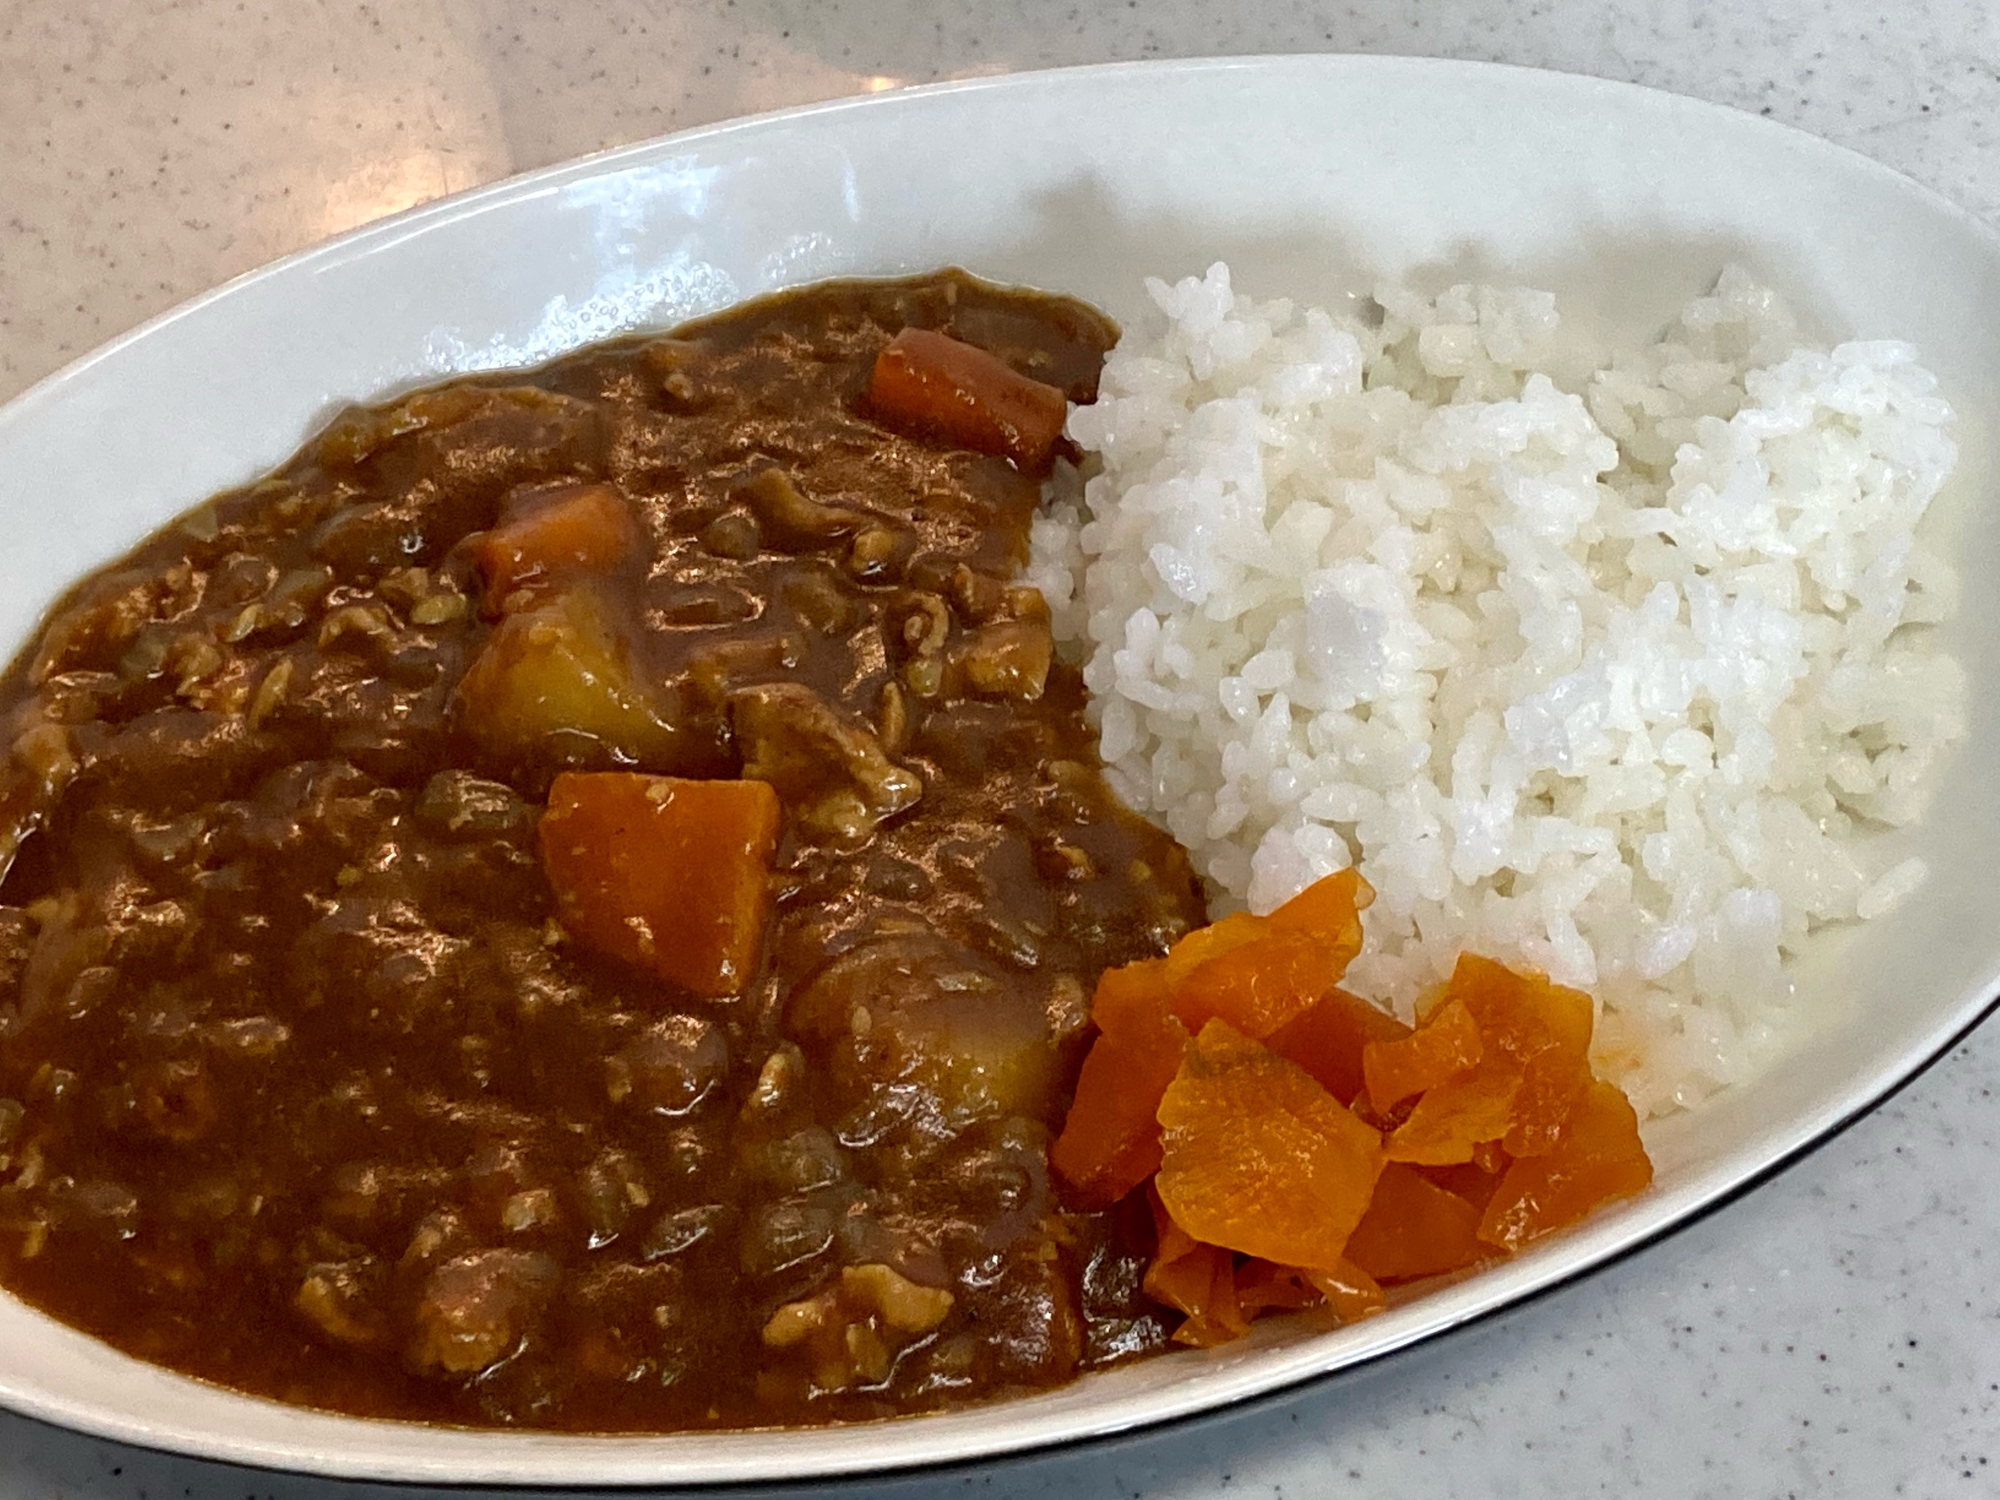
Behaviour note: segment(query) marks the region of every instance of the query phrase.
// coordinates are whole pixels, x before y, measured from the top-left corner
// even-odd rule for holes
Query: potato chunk
[[[539,831],[542,857],[565,928],[591,947],[647,969],[704,997],[740,994],[756,964],[769,914],[768,878],[781,816],[776,794],[756,781],[702,781],[614,772],[564,774],[556,778]]]
[[[454,709],[463,731],[488,753],[509,761],[558,748],[594,750],[612,763],[664,770],[677,768],[685,758],[685,734],[672,723],[661,700],[640,677],[627,644],[611,624],[602,605],[590,594],[569,591],[502,620],[457,687]]]
[[[1052,1110],[1056,1081],[1043,992],[936,934],[920,932],[881,938],[855,947],[835,958],[793,998],[790,1021],[799,1031],[832,1041],[833,1075],[859,1100],[887,1092],[913,1101],[914,1112],[939,1134],[950,1134],[977,1120],[1015,1115],[1042,1119]]]

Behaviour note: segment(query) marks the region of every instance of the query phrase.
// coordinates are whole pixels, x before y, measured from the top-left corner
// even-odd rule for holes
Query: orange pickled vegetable
[[[1487,1043],[1513,1061],[1523,1079],[1505,1146],[1516,1157],[1539,1154],[1554,1148],[1571,1107],[1591,1081],[1588,1054],[1593,1024],[1593,1006],[1589,995],[1554,984],[1538,972],[1518,972],[1478,955],[1462,953],[1439,1003],[1461,1000],[1473,1014]]]
[[[1359,912],[1372,904],[1374,893],[1357,871],[1349,867],[1314,882],[1271,913],[1268,920],[1275,928],[1316,937],[1333,947],[1342,971],[1359,952],[1363,940]]]
[[[1144,1278],[1144,1288],[1149,1296],[1191,1317],[1206,1309],[1214,1293],[1215,1258],[1229,1259],[1227,1252],[1205,1245],[1180,1230],[1162,1210],[1156,1210],[1155,1219],[1161,1222],[1158,1246]]]
[[[1164,979],[1172,991],[1174,1010],[1192,1034],[1214,1018],[1221,1018],[1246,1035],[1262,1041],[1306,1011],[1335,986],[1362,944],[1359,911],[1372,900],[1372,893],[1355,871],[1344,870],[1317,881],[1265,918],[1236,914],[1182,939],[1165,961]]]
[[[1173,1341],[1195,1347],[1209,1347],[1232,1340],[1248,1330],[1249,1320],[1243,1313],[1235,1292],[1232,1255],[1224,1249],[1194,1241],[1188,1254],[1168,1267],[1162,1276],[1149,1273],[1142,1286],[1148,1295],[1187,1314],[1185,1320],[1172,1334]]]
[[[1263,1311],[1290,1311],[1309,1306],[1321,1300],[1323,1294],[1297,1269],[1254,1258],[1238,1266],[1235,1273],[1235,1290],[1238,1309],[1246,1319],[1253,1319]]]
[[[1268,932],[1267,920],[1244,914],[1235,914],[1185,934],[1164,957],[1133,962],[1102,974],[1093,998],[1092,1018],[1101,1030],[1111,1031],[1141,1017],[1154,1018],[1175,1011],[1174,996],[1187,979],[1213,961],[1260,940]]]
[[[1177,1223],[1199,1240],[1302,1269],[1332,1271],[1339,1266],[1346,1239],[1364,1212],[1381,1164],[1381,1138],[1305,1073],[1221,1020],[1204,1025],[1159,1105],[1159,1120],[1164,1130],[1163,1159],[1155,1181],[1160,1200]]]
[[[1174,1341],[1202,1348],[1225,1342],[1247,1331],[1249,1319],[1237,1294],[1233,1255],[1225,1249],[1196,1240],[1176,1224],[1153,1193],[1151,1203],[1158,1232],[1157,1250],[1142,1285],[1148,1296],[1183,1313],[1186,1319],[1173,1335]]]
[[[1101,975],[1091,1012],[1099,1033],[1079,1075],[1072,1106],[1050,1159],[1080,1206],[1105,1207],[1150,1177],[1160,1163],[1158,1105],[1178,1067],[1189,1035],[1217,1017],[1257,1040],[1295,1019],[1330,993],[1358,943],[1358,911],[1373,895],[1350,870],[1323,880],[1268,918],[1237,913],[1184,935],[1164,957],[1124,965]]]
[[[1500,1140],[1510,1129],[1521,1086],[1521,1075],[1503,1062],[1466,1072],[1424,1093],[1403,1123],[1389,1135],[1385,1147],[1389,1160],[1432,1165],[1447,1165],[1472,1161],[1480,1145]]]
[[[1370,1043],[1395,1041],[1411,1035],[1411,1029],[1388,1012],[1336,986],[1310,1007],[1264,1040],[1273,1051],[1304,1068],[1341,1103],[1352,1104],[1364,1087],[1363,1052]]]
[[[985,350],[934,331],[908,327],[897,334],[876,358],[866,392],[867,407],[887,426],[1007,459],[1022,472],[1039,475],[1050,470],[1054,446],[1066,420],[1068,404],[1064,391],[1022,375]]]
[[[706,997],[740,994],[756,965],[769,912],[768,878],[781,820],[776,793],[762,781],[691,780],[634,773],[565,773],[556,777],[539,830],[541,855],[564,927],[580,941]]]
[[[1476,1237],[1481,1211],[1464,1198],[1426,1178],[1417,1168],[1392,1162],[1384,1167],[1367,1211],[1347,1243],[1347,1258],[1379,1282],[1407,1280],[1461,1269],[1496,1253]]]
[[[1335,987],[1346,962],[1316,938],[1301,934],[1274,930],[1194,968],[1173,992],[1173,1010],[1193,1033],[1212,1019],[1221,1019],[1251,1038],[1263,1040],[1311,1007],[1323,995]]]
[[[1335,1313],[1344,1321],[1352,1321],[1380,1310],[1385,1300],[1379,1283],[1351,1261],[1344,1259],[1331,1271],[1308,1270],[1304,1272],[1307,1280],[1318,1290]]]
[[[1559,1144],[1571,1112],[1593,1080],[1586,1053],[1570,1053],[1552,1047],[1526,1060],[1512,1124],[1501,1142],[1512,1156],[1525,1157],[1548,1153]]]
[[[1069,1184],[1080,1207],[1108,1207],[1152,1176],[1161,1163],[1161,1136],[1157,1113],[1159,1100],[1178,1070],[1189,1041],[1186,1031],[1173,1016],[1135,1008],[1117,1025],[1103,1030],[1083,1062],[1072,1105],[1062,1131],[1050,1149],[1050,1166]]]
[[[1150,1297],[1183,1313],[1176,1341],[1204,1347],[1238,1336],[1259,1314],[1325,1302],[1345,1320],[1382,1307],[1382,1286],[1463,1270],[1576,1221],[1601,1201],[1641,1189],[1652,1174],[1629,1103],[1590,1073],[1591,997],[1469,953],[1425,1007],[1415,1030],[1336,983],[1361,946],[1360,914],[1373,892],[1350,870],[1318,882],[1265,918],[1238,914],[1183,936],[1165,955],[1104,973],[1092,1002],[1097,1034],[1050,1162],[1086,1206],[1113,1203],[1149,1178],[1159,1246],[1143,1284]]]
[[[1246,1035],[1261,1041],[1302,1014],[1334,988],[1361,946],[1360,911],[1372,901],[1373,893],[1351,868],[1318,880],[1264,919],[1238,913],[1180,939],[1165,961],[1163,976],[1172,993],[1174,1009],[1192,1034],[1212,1019],[1221,1018]]]
[[[1488,1145],[1475,1148],[1474,1160],[1466,1163],[1439,1165],[1414,1165],[1413,1169],[1429,1181],[1464,1199],[1476,1209],[1481,1209],[1490,1200],[1507,1165],[1504,1155],[1497,1146]],[[1490,1164],[1481,1160],[1482,1155],[1488,1157]]]
[[[1093,1008],[1094,1020],[1137,1003],[1166,1004],[1193,1034],[1211,1019],[1221,1018],[1246,1035],[1262,1040],[1303,1013],[1334,988],[1359,946],[1359,911],[1373,895],[1350,870],[1323,879],[1267,918],[1238,913],[1183,936],[1163,959],[1147,960],[1104,975]]]
[[[1362,1063],[1369,1103],[1377,1114],[1384,1114],[1407,1097],[1435,1087],[1474,1067],[1484,1054],[1479,1025],[1463,1002],[1452,998],[1434,1009],[1415,1031],[1402,1040],[1373,1043],[1363,1050]]]
[[[613,567],[633,553],[641,537],[629,503],[614,486],[606,483],[566,483],[523,491],[509,501],[498,524],[484,534],[474,546],[474,558],[486,583],[484,609],[490,615],[502,612],[509,597],[526,586],[564,571],[596,571]]]
[[[1638,1132],[1636,1113],[1617,1085],[1593,1079],[1569,1115],[1565,1132],[1549,1152],[1513,1161],[1486,1206],[1477,1231],[1481,1241],[1512,1251],[1540,1236],[1576,1222],[1603,1202],[1638,1192],[1650,1183],[1653,1172]]]
[[[1156,975],[1158,983],[1168,994],[1177,989],[1200,967],[1265,937],[1270,931],[1269,919],[1245,913],[1235,913],[1189,932],[1175,942],[1167,955],[1160,960],[1144,961],[1140,965]]]

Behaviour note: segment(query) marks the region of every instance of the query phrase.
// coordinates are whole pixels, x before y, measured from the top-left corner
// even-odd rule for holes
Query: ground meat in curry
[[[1040,488],[1033,467],[881,423],[865,395],[873,362],[901,328],[936,328],[1086,402],[1114,330],[1084,306],[945,274],[899,283],[829,285],[760,301],[673,334],[585,351],[528,375],[469,380],[343,417],[271,479],[208,503],[73,590],[0,687],[11,752],[0,788],[0,1282],[31,1303],[146,1360],[281,1400],[359,1414],[584,1430],[659,1430],[876,1417],[1044,1387],[1163,1342],[1138,1289],[1148,1226],[1062,1210],[1046,1169],[1100,970],[1161,951],[1204,913],[1180,849],[1114,804],[1099,774],[1076,672],[1050,656],[1046,609],[1015,582]],[[753,969],[710,996],[590,945],[561,921],[536,832],[558,774],[623,770],[768,782],[783,812]],[[496,527],[557,503],[633,528],[624,549],[578,544],[570,571],[495,568]]]

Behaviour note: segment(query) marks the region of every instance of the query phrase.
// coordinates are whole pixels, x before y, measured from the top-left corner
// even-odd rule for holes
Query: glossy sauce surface
[[[1099,775],[1077,674],[1051,657],[1040,599],[1014,587],[1041,484],[1002,460],[885,430],[861,400],[874,355],[904,326],[938,327],[1085,401],[1115,330],[1083,306],[943,274],[904,283],[836,284],[763,300],[675,334],[582,352],[529,375],[468,381],[344,417],[269,481],[209,503],[75,589],[0,687],[10,754],[0,788],[0,1164],[0,1282],[32,1303],[147,1360],[279,1399],[362,1414],[587,1430],[659,1430],[875,1417],[1043,1387],[1164,1342],[1137,1288],[1151,1227],[1062,1209],[1046,1171],[1099,971],[1162,950],[1204,914],[1180,849],[1116,805]],[[610,769],[769,780],[785,811],[763,957],[739,996],[706,999],[587,948],[561,926],[536,849],[536,823],[555,774]],[[632,553],[496,600],[474,556],[502,515],[580,484],[612,485],[642,539]]]

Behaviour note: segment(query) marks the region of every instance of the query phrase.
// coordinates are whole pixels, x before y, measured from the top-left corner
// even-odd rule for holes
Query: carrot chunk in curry
[[[1018,373],[997,357],[973,345],[932,330],[911,328],[899,332],[876,358],[867,388],[869,410],[886,424],[1004,458],[1026,473],[1045,473],[1068,414],[1064,391]]]
[[[779,798],[760,781],[701,781],[633,773],[563,773],[554,781],[539,832],[541,853],[563,924],[585,943],[707,997],[740,993],[756,962],[769,912],[768,880],[780,822]]]
[[[513,608],[513,600],[531,597],[527,587],[564,572],[601,570],[618,564],[637,550],[641,537],[629,504],[613,485],[601,483],[564,483],[529,488],[510,497],[499,523],[485,534],[472,550],[486,584],[485,609],[491,615]]]
[[[1144,1291],[1184,1317],[1173,1339],[1202,1348],[1237,1337],[1258,1314],[1323,1302],[1345,1320],[1383,1307],[1383,1287],[1461,1271],[1578,1221],[1603,1202],[1643,1189],[1651,1174],[1633,1111],[1615,1086],[1593,1078],[1588,1059],[1593,1014],[1590,997],[1470,953],[1423,1006],[1415,1030],[1336,984],[1361,946],[1360,914],[1373,895],[1351,870],[1320,880],[1266,918],[1237,914],[1183,936],[1165,956],[1105,972],[1091,1007],[1098,1032],[1050,1163],[1078,1201],[1099,1208],[1150,1181],[1157,1244]]]

